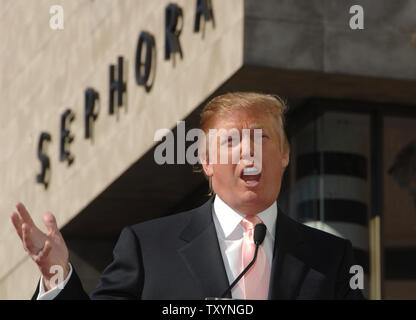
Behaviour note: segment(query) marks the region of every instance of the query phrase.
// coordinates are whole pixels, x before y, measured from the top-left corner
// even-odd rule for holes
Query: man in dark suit
[[[256,223],[264,223],[267,228],[265,239],[259,250],[256,262],[227,296],[242,299],[362,299],[361,291],[350,287],[350,268],[353,264],[351,242],[298,223],[287,216],[279,209],[276,200],[279,194],[283,172],[289,162],[289,147],[283,128],[284,103],[272,96],[253,93],[232,93],[217,97],[210,101],[201,114],[201,130],[205,133],[215,129],[218,134],[199,150],[203,170],[215,195],[201,207],[186,212],[124,228],[114,250],[114,260],[103,272],[98,286],[89,297],[84,291],[77,275],[69,262],[68,250],[51,213],[45,214],[44,220],[49,232],[45,235],[34,224],[24,206],[19,203],[17,209],[20,215],[13,213],[12,220],[26,250],[39,267],[42,277],[34,298],[43,299],[201,299],[208,297],[219,297],[250,261],[254,253],[253,230]],[[64,270],[61,284],[54,283],[50,266],[59,265]],[[220,157],[223,150],[227,151],[226,161]],[[256,129],[261,129],[260,136],[256,135]],[[231,132],[238,133],[236,140]],[[207,151],[216,150],[220,152],[212,153]]]

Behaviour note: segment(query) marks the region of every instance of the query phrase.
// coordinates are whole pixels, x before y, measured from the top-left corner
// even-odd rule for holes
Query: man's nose
[[[250,136],[246,137],[243,135],[242,139],[240,152],[241,156],[241,159],[252,159],[252,158],[254,155],[254,138],[253,140]]]

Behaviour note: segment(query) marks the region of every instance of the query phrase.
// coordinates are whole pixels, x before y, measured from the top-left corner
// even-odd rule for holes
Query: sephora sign
[[[154,71],[156,54],[155,39],[151,32],[147,31],[140,31],[138,39],[134,67],[136,85],[145,88],[146,93],[150,92],[154,82]],[[169,3],[165,9],[165,37],[164,60],[174,59],[177,53],[182,59],[182,51],[179,38],[183,27],[183,11],[176,3]],[[111,116],[115,114],[115,110],[123,106],[123,97],[127,90],[126,83],[124,79],[123,70],[124,59],[121,55],[117,61],[117,65],[109,65],[109,81],[108,94],[109,98],[108,115]],[[71,109],[67,109],[61,116],[60,120],[59,153],[59,158],[60,162],[66,162],[69,167],[74,162],[75,157],[70,150],[70,145],[74,140],[74,136],[69,127],[71,122],[75,120],[75,114]],[[51,134],[47,132],[41,132],[39,139],[37,154],[41,167],[40,171],[36,176],[36,182],[43,185],[47,190],[51,174],[50,159],[45,150],[46,144],[52,140]],[[98,117],[96,110],[96,104],[101,94],[91,87],[85,89],[85,105],[83,118],[85,123],[84,139],[91,139],[92,128]],[[200,32],[201,20],[214,22],[211,0],[196,0],[196,6],[194,24],[194,33]]]

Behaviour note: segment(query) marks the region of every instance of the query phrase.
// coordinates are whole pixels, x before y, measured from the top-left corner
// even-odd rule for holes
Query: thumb
[[[49,234],[58,232],[57,223],[56,225],[56,220],[53,214],[52,214],[48,212],[43,215],[43,220],[45,225],[47,229]]]

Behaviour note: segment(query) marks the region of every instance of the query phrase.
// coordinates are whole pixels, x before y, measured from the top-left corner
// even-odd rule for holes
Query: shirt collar
[[[213,206],[214,212],[222,229],[223,233],[226,238],[234,231],[241,221],[246,215],[238,212],[233,209],[228,205],[217,195],[215,195],[214,204]],[[271,238],[274,239],[276,223],[277,213],[277,205],[275,200],[272,205],[263,211],[256,215],[263,221],[267,228],[267,232],[273,237]]]

